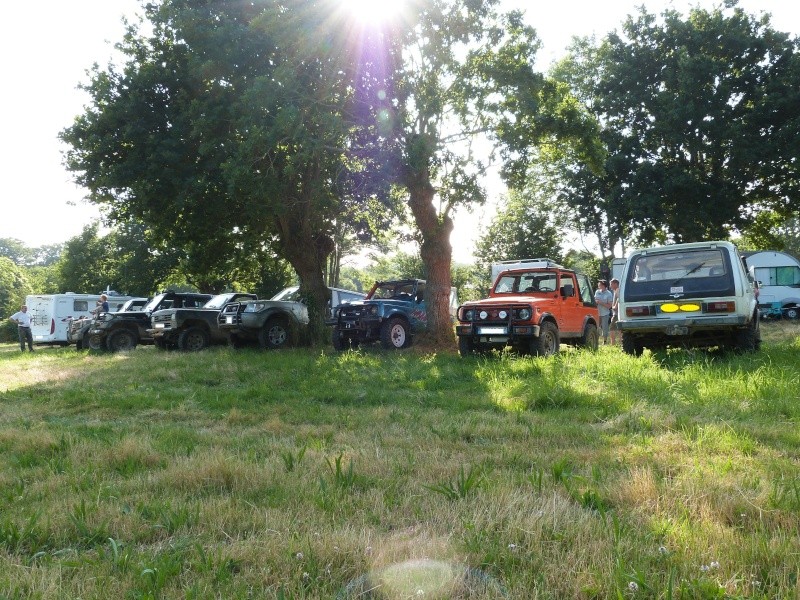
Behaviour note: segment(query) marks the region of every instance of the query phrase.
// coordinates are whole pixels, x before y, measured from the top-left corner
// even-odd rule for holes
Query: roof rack
[[[545,257],[543,258],[533,258],[499,261],[493,264],[503,270],[522,268],[566,268],[551,259]]]

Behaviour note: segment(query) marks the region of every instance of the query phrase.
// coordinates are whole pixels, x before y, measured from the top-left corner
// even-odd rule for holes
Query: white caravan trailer
[[[800,310],[800,261],[787,253],[776,251],[743,252],[749,273],[759,284],[760,291],[758,302],[760,310],[764,316],[780,316],[796,319]]]
[[[32,322],[31,331],[35,345],[42,345],[49,344],[68,345],[67,335],[70,321],[82,317],[91,317],[101,294],[81,294],[72,292],[60,294],[26,295],[26,303]],[[108,295],[108,299],[110,312],[116,312],[131,296]]]

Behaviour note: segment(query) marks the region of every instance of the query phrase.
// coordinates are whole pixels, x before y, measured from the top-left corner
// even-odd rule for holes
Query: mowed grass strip
[[[610,346],[591,354],[568,349],[549,359],[496,356],[463,360],[454,353],[363,351],[338,355],[325,347],[268,353],[219,349],[188,355],[142,347],[129,354],[99,355],[67,349],[44,349],[33,355],[19,353],[12,344],[0,347],[0,597],[21,598],[661,598],[786,598],[800,595],[800,428],[800,325],[783,322],[764,325],[764,351],[751,355],[676,350],[633,358]]]

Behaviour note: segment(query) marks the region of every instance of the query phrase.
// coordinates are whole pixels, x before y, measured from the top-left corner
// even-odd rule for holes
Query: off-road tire
[[[286,347],[291,344],[291,330],[285,318],[277,317],[271,317],[259,332],[258,339],[260,347],[265,350],[274,350]]]
[[[384,322],[381,326],[380,337],[383,349],[393,349],[395,350],[409,347],[411,344],[411,336],[408,323],[399,317],[394,317]]]
[[[627,354],[638,357],[642,355],[644,348],[640,340],[632,334],[627,332],[622,332],[622,349]]]
[[[783,316],[788,319],[797,319],[800,315],[800,307],[794,306],[783,309]]]
[[[137,337],[134,333],[127,329],[119,329],[112,332],[108,335],[106,342],[107,349],[112,352],[124,352],[131,351],[136,348],[138,341]]]
[[[194,352],[203,350],[209,346],[209,333],[200,327],[189,327],[180,333],[178,337],[178,348],[183,351],[187,351]]]
[[[83,348],[88,349],[94,351],[100,351],[106,349],[104,345],[102,336],[95,334],[96,335],[85,334],[83,338]]]
[[[599,342],[599,333],[596,325],[592,323],[588,323],[585,328],[584,333],[580,341],[580,345],[583,349],[594,352],[598,350]]]
[[[473,356],[475,348],[474,340],[469,336],[458,336],[459,353],[461,357]]]
[[[536,356],[550,356],[558,353],[560,349],[560,341],[558,329],[553,323],[547,321],[541,324],[539,336],[531,338],[531,353]]]

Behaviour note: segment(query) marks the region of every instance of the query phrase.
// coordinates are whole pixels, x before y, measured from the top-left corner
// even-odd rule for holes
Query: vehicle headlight
[[[259,312],[265,308],[265,305],[262,303],[253,303],[255,304],[250,304],[246,305],[244,310],[243,312],[253,313],[255,312]]]
[[[480,319],[483,320],[484,320],[488,318],[488,313],[485,311],[481,311],[479,314]]]
[[[372,305],[368,307],[368,314],[374,316],[378,314],[379,309],[377,305]]]
[[[509,316],[508,315],[507,311],[503,310],[501,310],[500,312],[499,310],[498,317],[501,319],[505,319]]]
[[[464,320],[468,321],[472,321],[474,318],[474,310],[470,309],[471,310],[466,310],[464,313]]]
[[[525,321],[530,319],[531,317],[531,310],[528,308],[521,308],[518,313],[519,319]]]

